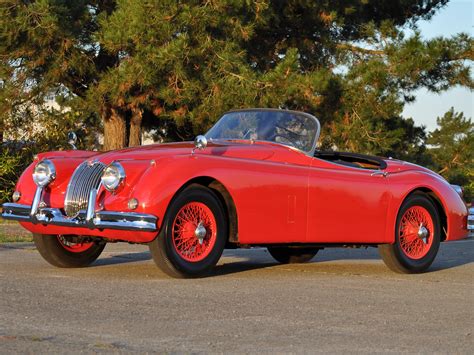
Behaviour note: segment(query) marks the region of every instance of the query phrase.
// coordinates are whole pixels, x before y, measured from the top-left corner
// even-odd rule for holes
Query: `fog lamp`
[[[133,198],[128,201],[128,208],[131,210],[133,210],[137,208],[139,203],[137,199],[135,198]]]
[[[12,194],[12,198],[13,202],[17,202],[21,197],[21,195],[20,191],[14,191],[13,196]]]

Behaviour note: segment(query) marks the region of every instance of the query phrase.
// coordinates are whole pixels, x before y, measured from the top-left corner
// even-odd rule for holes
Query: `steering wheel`
[[[290,143],[291,146],[298,148],[298,144],[296,144],[295,140],[293,140],[290,136],[280,133],[274,133],[270,138],[269,140],[272,141],[279,143],[285,143],[283,142],[277,142],[276,139],[278,137],[284,140],[289,143]]]
[[[244,134],[242,138],[243,140],[244,138],[244,140],[248,138],[247,136],[250,136],[251,133],[253,133],[251,129],[249,128]]]

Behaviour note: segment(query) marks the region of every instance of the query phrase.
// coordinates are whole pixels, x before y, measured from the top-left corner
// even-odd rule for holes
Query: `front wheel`
[[[83,242],[75,236],[49,235],[33,234],[33,239],[36,247],[42,257],[49,263],[54,266],[64,268],[76,268],[88,266],[96,260],[100,255],[104,248],[106,243],[87,242]]]
[[[393,271],[400,273],[419,273],[427,270],[434,260],[437,254],[440,244],[441,227],[440,218],[437,210],[429,198],[424,195],[417,194],[408,197],[401,207],[397,217],[395,235],[395,242],[392,244],[383,244],[378,247],[380,255],[387,266]]]
[[[304,263],[308,262],[316,255],[320,248],[295,247],[289,247],[279,246],[277,247],[267,247],[268,251],[273,258],[277,261],[283,264],[296,263]]]
[[[176,278],[195,277],[201,276],[209,272],[217,263],[223,251],[227,238],[227,221],[222,204],[216,195],[208,188],[198,185],[192,185],[180,193],[171,203],[166,214],[160,233],[156,239],[148,245],[154,261],[160,269],[168,275]]]

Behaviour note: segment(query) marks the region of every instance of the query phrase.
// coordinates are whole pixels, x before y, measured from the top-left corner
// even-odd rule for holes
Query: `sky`
[[[417,125],[425,125],[428,131],[436,130],[436,118],[442,115],[452,107],[458,112],[463,112],[466,117],[473,118],[474,104],[474,95],[470,90],[459,87],[456,87],[440,94],[431,93],[424,89],[420,89],[415,93],[416,99],[414,103],[406,104],[403,113],[404,117],[412,117]],[[460,32],[465,32],[474,35],[474,0],[452,0],[434,16],[428,21],[421,21],[418,23],[422,36],[427,39],[439,36],[449,37]],[[472,66],[472,75],[474,75],[474,66]]]

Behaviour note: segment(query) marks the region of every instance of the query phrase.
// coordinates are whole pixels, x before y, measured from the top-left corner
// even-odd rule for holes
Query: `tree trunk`
[[[114,108],[110,108],[103,111],[104,137],[104,141],[103,150],[107,151],[126,147],[126,123],[124,115],[120,110]]]
[[[143,110],[136,108],[132,109],[131,113],[132,115],[130,121],[129,145],[130,147],[137,146],[141,145],[141,124],[142,120]]]

